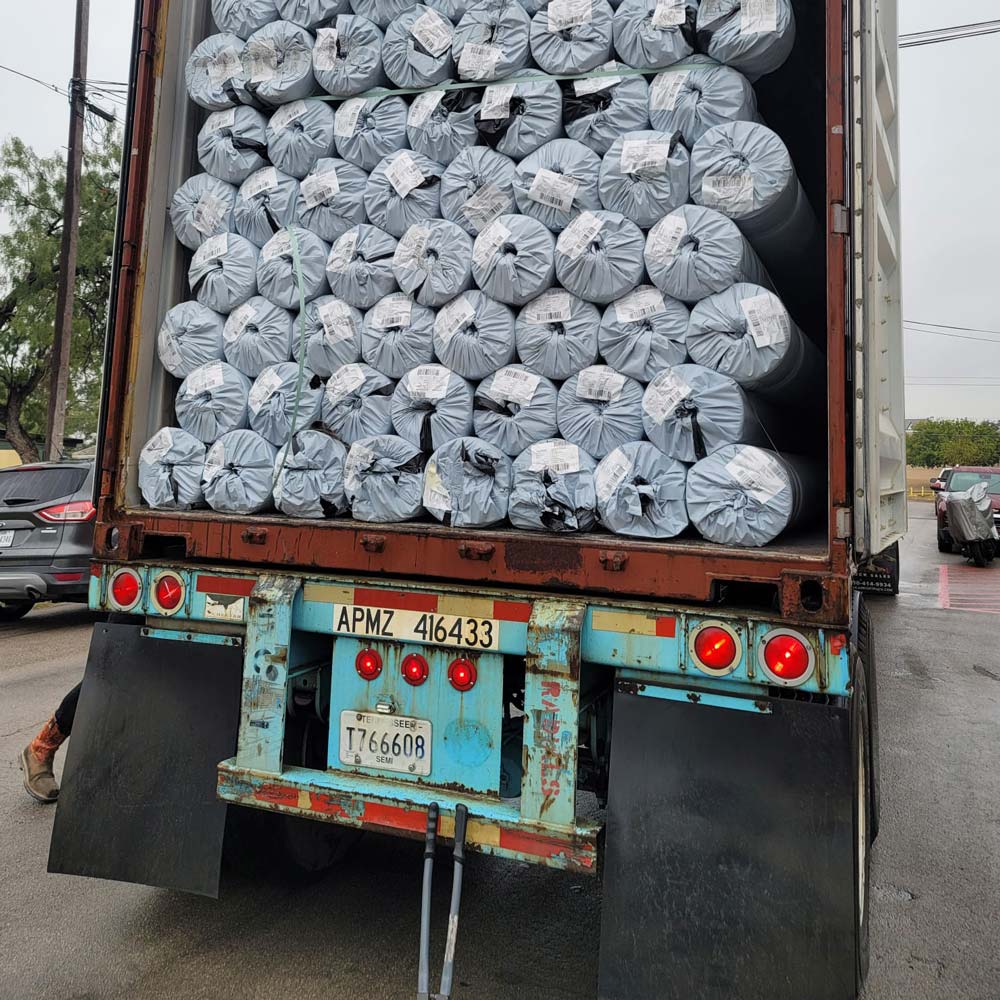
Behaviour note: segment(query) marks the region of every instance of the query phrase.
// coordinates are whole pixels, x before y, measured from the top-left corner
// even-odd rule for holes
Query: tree
[[[977,422],[970,420],[922,420],[915,424],[908,438],[907,447],[908,463],[920,467],[963,465],[993,466],[1000,463],[1000,427],[988,421]]]
[[[38,460],[38,442],[44,433],[59,270],[65,166],[62,156],[41,157],[20,139],[10,138],[0,148],[0,211],[7,216],[9,231],[0,237],[0,421],[6,426],[7,438],[25,461]],[[111,280],[113,245],[121,153],[119,136],[113,126],[96,135],[86,151],[81,189],[81,209],[66,434],[90,438],[96,430],[101,366]]]

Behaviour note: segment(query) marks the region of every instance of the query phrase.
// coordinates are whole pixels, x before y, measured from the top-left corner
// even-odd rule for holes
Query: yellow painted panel
[[[592,628],[596,631],[606,631],[624,634],[632,634],[652,636],[656,636],[656,618],[637,613],[610,611],[594,610],[592,614]]]
[[[354,603],[354,589],[314,583],[306,583],[303,588],[303,599],[308,602],[350,605]]]

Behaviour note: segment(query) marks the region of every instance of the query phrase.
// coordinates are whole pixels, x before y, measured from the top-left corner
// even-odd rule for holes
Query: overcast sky
[[[902,143],[904,314],[908,321],[1000,331],[1000,200],[997,196],[997,172],[1000,161],[1000,131],[997,127],[996,67],[1000,61],[1000,34],[905,50],[901,53],[900,88]],[[908,416],[970,416],[1000,419],[1000,386],[956,387],[958,378],[979,379],[1000,375],[1000,336],[966,332],[989,342],[907,331]],[[5,1],[0,16],[0,63],[64,87],[71,71],[74,0],[44,0],[44,4]],[[44,153],[65,146],[67,115],[65,99],[30,82],[0,70],[0,135],[17,134]],[[91,0],[90,79],[122,81],[127,79],[132,0]],[[997,18],[999,0],[899,0],[900,32],[914,32]],[[952,384],[927,386],[927,380]]]

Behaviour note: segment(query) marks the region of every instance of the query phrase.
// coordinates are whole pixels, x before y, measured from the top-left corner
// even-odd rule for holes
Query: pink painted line
[[[950,609],[949,576],[949,571],[947,565],[939,565],[939,587],[938,602],[939,608],[946,609]]]

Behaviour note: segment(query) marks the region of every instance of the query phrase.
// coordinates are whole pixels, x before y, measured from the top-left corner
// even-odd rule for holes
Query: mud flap
[[[238,646],[145,637],[140,626],[108,623],[96,625],[66,763],[50,848],[49,871],[143,884],[217,897],[227,805],[216,797],[217,764],[235,753],[240,707],[242,649]]]
[[[849,707],[778,699],[736,710],[650,696],[649,687],[643,695],[619,690],[615,699],[602,920],[599,997],[604,1000],[849,1000],[855,997],[856,935],[851,729]]]

